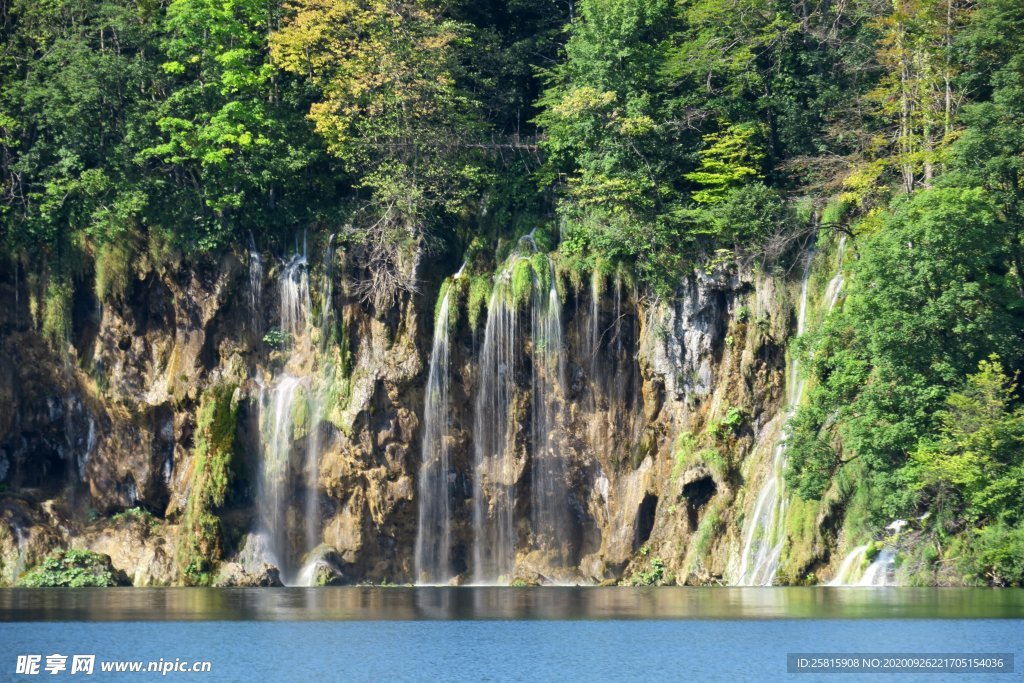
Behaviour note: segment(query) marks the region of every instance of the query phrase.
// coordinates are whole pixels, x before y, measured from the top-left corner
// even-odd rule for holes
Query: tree
[[[282,73],[270,61],[266,37],[277,20],[277,5],[260,0],[173,0],[167,8],[161,50],[166,96],[150,117],[156,139],[137,155],[141,163],[158,163],[173,178],[154,219],[173,225],[180,241],[206,250],[254,232],[276,233],[312,220],[312,208],[333,195],[332,183],[318,179],[324,168],[324,148],[302,116],[300,107],[308,100],[300,83]]]
[[[356,186],[369,190],[374,208],[373,227],[364,233],[372,279],[363,286],[363,296],[381,306],[389,303],[398,292],[415,289],[415,276],[426,226],[439,212],[458,213],[481,180],[481,168],[474,161],[473,144],[480,125],[475,115],[475,103],[456,88],[456,48],[464,29],[454,21],[441,19],[423,0],[401,4],[375,0],[365,2],[297,0],[289,5],[284,25],[271,36],[271,51],[276,63],[289,72],[306,75],[321,91],[321,97],[310,107],[309,116],[330,150],[357,179]]]
[[[74,0],[62,0],[50,3],[12,2],[3,32],[4,51],[0,63],[0,181],[4,235],[9,248],[26,253],[36,265],[65,277],[75,264],[78,237],[83,233],[98,239],[111,239],[138,217],[147,200],[132,181],[131,147],[128,141],[136,114],[145,106],[145,94],[151,91],[153,72],[144,49],[151,36],[151,11],[132,3],[109,0],[97,3]]]
[[[905,513],[913,501],[895,481],[921,437],[935,427],[935,415],[952,387],[992,351],[1015,361],[1022,358],[1018,330],[1019,301],[1015,294],[1017,274],[1006,267],[1008,235],[989,195],[981,189],[937,188],[916,193],[882,218],[860,246],[860,258],[850,275],[846,305],[831,315],[822,333],[808,342],[806,353],[816,385],[794,423],[789,475],[796,488],[809,497],[817,497],[829,480],[820,476],[821,471],[834,472],[843,462],[857,457],[888,484],[889,497],[878,504],[885,514]],[[842,449],[842,460],[830,438],[823,439],[831,447],[822,449],[823,429],[834,430]]]
[[[687,179],[703,188],[692,194],[693,200],[699,204],[715,204],[723,201],[728,191],[750,181],[762,178],[760,165],[764,157],[763,152],[753,143],[758,131],[753,125],[730,125],[725,130],[704,136],[705,147],[700,153],[701,164],[696,171],[686,174]]]
[[[904,191],[909,192],[920,184],[929,185],[944,157],[945,149],[953,139],[957,110],[964,95],[956,89],[956,66],[953,51],[953,35],[963,22],[968,4],[962,0],[895,0],[892,13],[876,20],[881,32],[877,57],[884,70],[881,82],[867,97],[877,105],[881,119],[892,122],[887,127],[890,131],[882,143],[890,151],[894,166],[899,170]]]

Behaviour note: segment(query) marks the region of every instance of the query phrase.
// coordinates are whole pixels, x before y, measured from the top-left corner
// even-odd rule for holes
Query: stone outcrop
[[[44,343],[29,312],[27,284],[8,272],[0,281],[0,309],[0,485],[0,582],[8,584],[53,548],[78,547],[105,554],[138,585],[176,585],[186,581],[181,525],[195,492],[197,411],[211,387],[237,386],[236,455],[229,464],[230,481],[225,499],[212,506],[220,568],[208,579],[221,585],[278,585],[277,567],[247,564],[242,556],[245,535],[254,530],[260,448],[259,396],[281,359],[261,339],[276,318],[273,266],[259,284],[265,295],[253,298],[245,259],[228,254],[221,258],[139,270],[122,295],[97,302],[84,282],[76,294],[74,332],[66,351]],[[563,541],[572,566],[558,570],[543,554],[520,552],[516,578],[523,583],[624,581],[647,572],[656,560],[676,583],[722,582],[734,568],[744,511],[752,503],[745,482],[764,466],[761,451],[773,428],[785,369],[784,347],[791,328],[791,288],[781,279],[723,268],[687,276],[672,300],[653,302],[623,283],[608,284],[596,301],[586,287],[563,286],[566,376],[562,443],[573,518]],[[297,458],[289,466],[298,473],[289,494],[299,501],[313,496],[323,545],[313,569],[317,583],[413,581],[422,413],[433,305],[432,297],[402,295],[388,311],[374,311],[351,293],[341,267],[331,298],[346,345],[344,394],[295,440],[297,454],[315,430],[321,442],[315,490],[309,491]],[[451,418],[448,434],[452,463],[454,565],[466,573],[472,556],[473,411],[481,330],[471,330],[464,313],[453,331]],[[527,491],[531,409],[525,374],[510,405],[519,467],[511,476]],[[515,530],[526,548],[533,532],[523,520]],[[518,518],[528,520],[521,500]]]

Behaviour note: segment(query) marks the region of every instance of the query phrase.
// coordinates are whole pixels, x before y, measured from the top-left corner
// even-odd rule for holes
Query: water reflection
[[[0,621],[275,620],[508,620],[709,619],[1024,618],[1024,590],[901,588],[863,589],[818,587],[810,588],[707,588],[548,587],[540,588],[419,587],[415,588],[335,587],[262,589],[142,588],[118,589],[0,589]]]

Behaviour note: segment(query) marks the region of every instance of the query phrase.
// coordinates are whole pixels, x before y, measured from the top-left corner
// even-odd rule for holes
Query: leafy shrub
[[[275,349],[286,348],[291,342],[291,336],[289,333],[277,328],[272,328],[263,336],[263,343],[268,346]]]
[[[19,587],[37,588],[42,587],[107,587],[125,585],[127,581],[124,576],[114,569],[108,556],[89,551],[72,549],[52,553],[38,565],[19,578],[17,583]]]

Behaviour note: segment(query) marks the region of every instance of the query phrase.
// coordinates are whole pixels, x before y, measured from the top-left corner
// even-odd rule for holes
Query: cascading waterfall
[[[479,363],[479,385],[474,418],[474,447],[475,483],[473,513],[474,539],[474,559],[473,582],[479,584],[509,582],[514,569],[516,540],[514,526],[516,467],[514,449],[515,423],[508,418],[514,391],[518,333],[517,313],[510,300],[511,268],[507,268],[498,274],[490,299]]]
[[[741,567],[737,585],[750,585],[759,586],[772,585],[783,546],[786,497],[784,491],[785,441],[784,434],[777,441],[773,450],[772,469],[756,501],[752,516],[747,526],[741,560]],[[782,413],[783,429],[802,398],[804,383],[798,372],[796,360],[790,363],[785,403]],[[805,332],[809,281],[814,250],[809,250],[805,258],[797,316],[797,337]]]
[[[547,556],[549,566],[562,567],[568,564],[564,538],[569,525],[568,496],[564,458],[558,438],[563,432],[560,425],[561,403],[565,395],[566,377],[561,315],[561,304],[556,285],[553,265],[547,260],[549,286],[545,292],[536,279],[534,285],[533,307],[531,313],[533,349],[532,396],[532,496],[531,519],[535,547]]]
[[[867,544],[858,546],[849,552],[844,558],[835,576],[827,585],[832,586],[846,586],[855,585],[854,581],[862,565],[869,546]]]
[[[826,585],[832,586],[847,587],[855,586],[866,587],[880,587],[894,585],[896,551],[893,546],[886,546],[881,549],[869,565],[861,571],[869,546],[862,545],[851,550],[844,559],[834,579]]]
[[[419,516],[414,556],[416,581],[421,584],[432,585],[448,583],[452,579],[451,556],[451,529],[452,521],[451,498],[451,467],[447,431],[449,423],[449,374],[450,370],[449,335],[450,295],[453,287],[449,287],[442,298],[435,323],[424,407],[424,428],[422,444],[422,461],[419,478]],[[461,277],[464,267],[453,277],[453,281]]]
[[[322,391],[314,388],[311,370],[316,354],[311,338],[312,309],[307,258],[304,254],[294,254],[283,266],[279,282],[279,321],[281,333],[287,336],[288,354],[280,371],[274,376],[269,387],[260,389],[260,420],[263,449],[263,464],[259,484],[259,512],[262,560],[276,565],[281,571],[283,581],[290,582],[296,574],[297,560],[303,549],[307,551],[318,545],[320,535],[318,507],[318,462],[321,448],[320,427],[323,405]],[[292,456],[297,433],[307,424],[308,428],[303,466],[306,495],[301,531],[302,547],[293,542],[291,508]],[[325,310],[321,322],[321,343],[325,345],[330,313]],[[328,265],[328,281],[323,304],[326,309],[331,307],[331,273]],[[326,264],[332,259],[333,240],[328,245]]]
[[[757,498],[752,515],[747,525],[739,575],[735,585],[754,586],[769,586],[773,584],[783,549],[787,500],[784,488],[784,474],[786,463],[785,435],[783,430],[773,449],[772,469]],[[785,430],[787,424],[801,402],[806,382],[800,375],[797,361],[793,358],[788,372],[786,398],[783,410],[781,429]],[[824,296],[826,314],[835,306],[841,293],[843,282],[843,259],[845,248],[845,236],[839,240],[836,271],[826,288]],[[814,251],[808,250],[803,270],[797,320],[797,337],[806,333],[808,290]]]
[[[255,332],[259,335],[262,306],[262,292],[264,272],[262,257],[256,246],[254,240],[250,234],[249,267],[249,288],[250,304],[253,315]]]
[[[844,276],[842,266],[845,254],[846,240],[846,235],[843,235],[839,241],[837,249],[837,262],[838,266],[835,274],[828,284],[823,299],[826,303],[826,310],[831,311],[837,303],[844,283]]]
[[[894,585],[896,550],[891,546],[884,546],[865,571],[857,585],[878,587]]]
[[[870,545],[862,545],[851,550],[843,560],[835,577],[828,585],[833,586],[888,586],[895,585],[895,571],[896,549],[894,542],[898,537],[902,529],[909,523],[905,520],[896,519],[884,529],[889,535],[888,540],[869,565],[858,578],[858,573],[863,565]]]
[[[591,275],[590,292],[590,310],[584,315],[580,335],[585,354],[589,359],[587,370],[589,384],[587,410],[595,415],[588,428],[588,442],[594,452],[611,453],[621,449],[623,445],[634,444],[641,439],[643,421],[635,408],[636,397],[641,394],[640,379],[634,356],[635,333],[628,322],[626,296],[632,296],[633,303],[638,300],[635,284],[629,292],[620,271],[611,278],[611,315],[609,320],[603,319],[600,303],[605,296],[606,276],[596,267]]]
[[[508,583],[514,573],[517,547],[516,506],[516,484],[523,467],[517,457],[515,438],[521,417],[522,404],[516,380],[522,337],[514,295],[513,270],[527,258],[516,254],[498,275],[491,294],[479,363],[479,384],[474,417],[474,448],[475,488],[473,504],[474,546],[474,584]],[[532,292],[527,303],[531,305],[532,368],[530,394],[532,407],[530,448],[531,482],[530,511],[533,549],[539,551],[549,566],[561,568],[566,563],[565,538],[569,515],[564,456],[561,444],[561,405],[564,397],[565,373],[561,306],[552,262],[545,259],[546,273],[530,268]],[[536,248],[529,236],[524,240],[535,252]]]
[[[272,388],[261,396],[261,419],[264,441],[263,465],[260,479],[259,502],[260,520],[268,556],[267,561],[285,571],[285,564],[291,557],[288,537],[287,520],[289,467],[294,428],[293,415],[297,399],[301,394],[299,378],[286,374],[277,378]]]
[[[319,507],[319,460],[321,452],[321,427],[325,402],[326,386],[333,377],[334,367],[328,366],[323,374],[327,380],[310,392],[309,400],[310,418],[305,457],[306,487],[305,512],[305,545],[307,552],[319,545],[321,534]],[[327,358],[326,350],[331,341],[334,324],[333,288],[334,280],[334,254],[335,234],[329,237],[324,256],[325,276],[325,285],[319,330],[320,358]]]
[[[285,265],[282,271],[280,295],[280,323],[282,332],[292,335],[294,341],[299,337],[305,335],[311,309],[311,301],[307,263],[306,255],[295,254]]]

